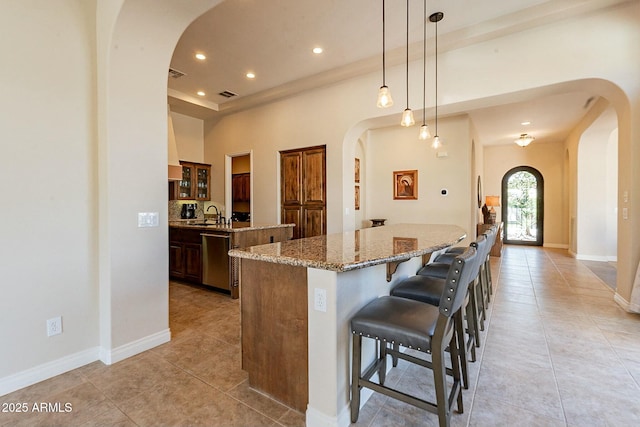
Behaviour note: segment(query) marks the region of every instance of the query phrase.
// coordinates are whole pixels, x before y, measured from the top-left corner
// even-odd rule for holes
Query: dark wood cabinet
[[[232,196],[234,202],[250,202],[250,173],[243,173],[241,174],[234,174],[232,177]]]
[[[170,278],[183,280],[196,283],[202,283],[202,250],[200,230],[190,230],[169,228],[169,274]]]
[[[281,152],[281,196],[282,204],[281,209],[283,222],[296,224],[293,234],[293,238],[300,238],[326,234],[326,146],[286,151]]]
[[[170,200],[202,200],[200,201],[210,200],[210,181],[211,165],[198,163],[180,161],[182,168],[182,180],[170,182],[169,187],[169,196]]]
[[[293,234],[292,226],[286,227],[282,226],[265,228],[242,228],[238,231],[229,231],[215,227],[179,227],[169,226],[169,275],[171,279],[185,281],[202,285],[203,279],[203,260],[202,234],[213,233],[219,235],[227,235],[230,240],[230,248],[246,247],[290,240]],[[238,258],[231,258],[229,263],[230,267],[230,279],[229,290],[232,298],[239,298],[239,263]]]

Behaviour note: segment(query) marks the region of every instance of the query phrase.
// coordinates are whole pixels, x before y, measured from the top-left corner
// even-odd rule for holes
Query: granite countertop
[[[465,231],[460,227],[454,225],[434,224],[397,224],[294,240],[239,249],[229,251],[230,256],[282,264],[315,268],[340,272],[348,271],[394,261],[403,261],[454,245],[466,237]]]
[[[234,222],[222,224],[215,224],[211,221],[204,222],[202,219],[193,219],[187,220],[169,221],[169,227],[191,229],[195,229],[207,231],[239,232],[246,231],[276,228],[292,227],[296,224],[263,224],[244,222]]]

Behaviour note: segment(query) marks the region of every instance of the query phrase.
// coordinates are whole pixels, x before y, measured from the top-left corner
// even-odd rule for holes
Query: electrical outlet
[[[321,288],[314,288],[314,308],[316,311],[325,312],[327,311],[327,297],[326,290]]]
[[[61,316],[60,316],[47,320],[47,336],[49,337],[63,333],[62,332],[62,320]]]

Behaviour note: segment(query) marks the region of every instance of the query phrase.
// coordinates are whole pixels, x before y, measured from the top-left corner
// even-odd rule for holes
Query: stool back
[[[489,237],[486,233],[479,236],[478,237],[475,242],[472,243],[476,248],[478,252],[477,270],[476,277],[479,272],[482,263],[486,261],[486,259],[490,252],[492,244]]]
[[[446,317],[450,317],[459,310],[463,303],[466,296],[469,283],[474,280],[478,273],[479,262],[477,264],[478,252],[473,246],[469,246],[464,252],[455,258],[449,269],[445,285],[445,289],[440,299],[439,308],[440,313]]]

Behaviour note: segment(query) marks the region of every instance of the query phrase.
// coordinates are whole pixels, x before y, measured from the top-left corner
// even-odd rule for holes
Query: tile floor
[[[471,386],[463,392],[465,409],[463,414],[454,413],[452,426],[640,426],[640,316],[626,313],[614,303],[612,291],[584,264],[569,257],[565,251],[528,247],[506,246],[502,258],[491,258],[495,290],[477,362],[471,364]],[[71,403],[73,410],[68,413],[45,414],[35,413],[9,414],[0,412],[0,426],[188,426],[195,425],[241,427],[266,426],[303,426],[305,417],[249,389],[240,364],[238,302],[216,293],[177,283],[170,283],[170,325],[173,338],[171,342],[111,366],[97,362],[0,398],[0,404],[22,402]],[[437,416],[380,395],[374,395],[362,410],[357,426],[437,426]],[[429,394],[431,378],[429,371],[402,363],[390,372],[387,381],[409,391]]]

